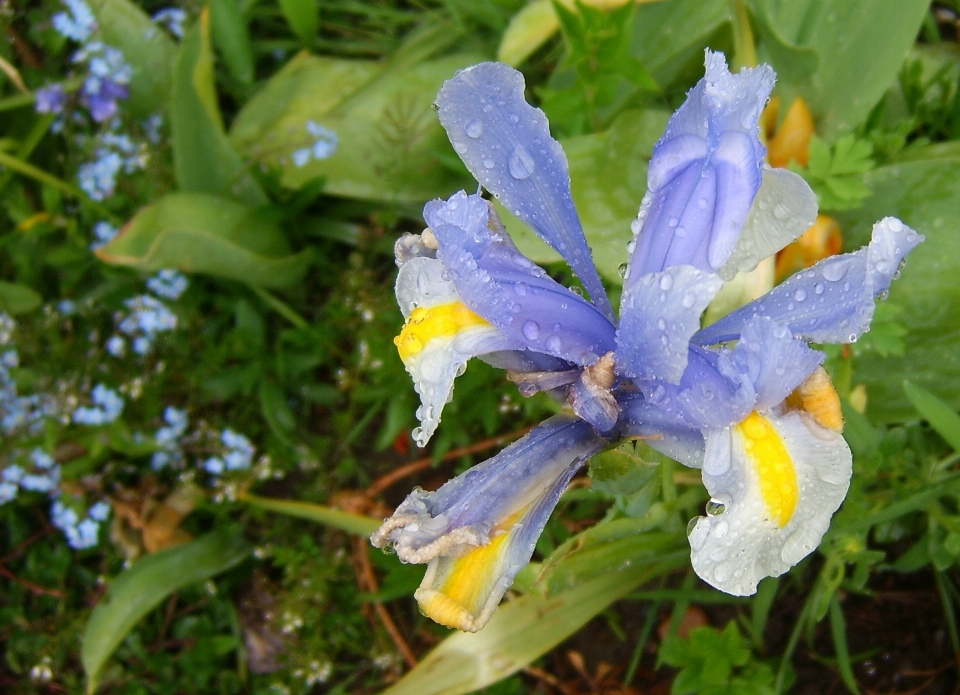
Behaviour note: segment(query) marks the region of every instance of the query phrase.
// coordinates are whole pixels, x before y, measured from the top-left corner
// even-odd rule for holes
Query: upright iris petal
[[[551,137],[547,120],[542,111],[530,106],[524,99],[524,78],[518,71],[500,63],[483,63],[462,71],[443,85],[437,99],[439,117],[455,150],[476,179],[499,198],[505,207],[528,225],[569,263],[596,304],[608,318],[613,319],[612,309],[595,267],[572,199],[566,155],[558,142]]]

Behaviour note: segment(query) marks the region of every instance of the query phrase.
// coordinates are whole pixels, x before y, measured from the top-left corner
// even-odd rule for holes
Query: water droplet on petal
[[[522,180],[528,178],[533,172],[535,168],[535,161],[528,151],[521,145],[517,145],[510,156],[508,162],[508,168],[509,172],[515,179]]]
[[[540,326],[536,321],[528,320],[523,325],[521,330],[525,338],[529,340],[537,340],[540,334]]]
[[[483,165],[486,169],[491,169],[495,166],[495,162],[491,159],[486,159],[482,161]]]
[[[804,301],[807,295],[806,290],[802,288],[798,288],[794,294],[795,299],[799,302]]]
[[[483,133],[484,129],[482,122],[478,120],[473,120],[465,127],[465,131],[468,136],[475,139],[480,137]]]
[[[545,345],[545,346],[549,353],[559,354],[561,350],[562,346],[562,339],[558,336],[554,335],[547,339]]]
[[[725,512],[725,504],[715,499],[710,499],[707,503],[705,509],[706,513],[710,516],[719,516]]]
[[[824,278],[829,281],[834,282],[838,281],[843,278],[847,271],[847,263],[829,262],[823,265],[822,273]]]
[[[660,279],[660,288],[665,291],[671,289],[673,282],[673,277],[668,274],[664,274]]]
[[[618,267],[618,275],[623,279],[628,279],[628,263],[621,263]]]

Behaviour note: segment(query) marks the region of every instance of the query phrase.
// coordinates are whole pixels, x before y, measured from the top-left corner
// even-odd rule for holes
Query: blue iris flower
[[[876,223],[870,245],[853,253],[828,258],[710,326],[701,329],[701,314],[728,278],[752,268],[804,232],[817,216],[816,197],[799,175],[766,166],[757,123],[776,79],[768,65],[731,74],[721,54],[706,52],[706,73],[671,119],[650,160],[647,192],[634,223],[618,323],[595,267],[572,200],[566,155],[550,134],[545,114],[525,103],[523,76],[504,64],[486,63],[464,70],[444,85],[436,99],[440,118],[454,148],[478,182],[568,261],[590,295],[589,300],[554,281],[515,247],[489,201],[463,192],[425,206],[426,231],[398,240],[396,295],[407,322],[395,343],[421,397],[415,440],[423,447],[435,430],[456,378],[473,356],[505,369],[524,395],[546,390],[569,406],[497,455],[430,493],[415,489],[371,539],[377,547],[392,546],[402,561],[429,565],[416,596],[424,613],[444,624],[473,632],[483,627],[520,569],[530,560],[537,539],[566,484],[591,455],[627,437],[644,438],[650,446],[701,472],[712,501],[688,529],[693,569],[708,583],[733,595],[751,595],[762,577],[780,575],[816,548],[845,495],[851,474],[851,454],[840,433],[843,424],[837,394],[821,364],[825,356],[807,343],[849,343],[869,329],[876,297],[884,297],[906,254],[924,238],[893,217]]]

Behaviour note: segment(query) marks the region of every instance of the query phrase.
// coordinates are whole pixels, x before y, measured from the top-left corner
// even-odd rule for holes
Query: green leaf
[[[838,666],[842,679],[849,690],[855,694],[859,693],[852,667],[846,635],[846,625],[839,599],[835,593],[831,599],[829,612],[831,632],[836,652]]]
[[[760,56],[769,60],[778,74],[778,90],[788,104],[798,95],[806,100],[818,123],[818,132],[827,139],[850,131],[865,118],[894,80],[908,50],[915,40],[929,4],[928,0],[860,0],[854,3],[847,0],[752,0],[751,4],[764,42]],[[819,59],[812,73],[814,55]]]
[[[502,37],[497,54],[497,60],[515,66],[519,65],[559,30],[559,21],[551,0],[535,0],[525,6],[513,16]]]
[[[456,633],[447,638],[399,681],[381,695],[461,695],[483,688],[516,672],[575,632],[587,622],[648,577],[644,570],[632,567],[619,571],[615,571],[550,598],[543,598],[529,594],[509,601],[502,605],[484,629],[476,633]]]
[[[902,339],[905,347],[903,356],[889,355],[884,357],[871,350],[858,355],[855,362],[855,379],[867,385],[868,413],[875,422],[906,420],[915,417],[915,410],[900,385],[905,379],[933,393],[953,409],[960,409],[960,391],[954,387],[960,380],[960,294],[957,290],[957,279],[960,275],[960,246],[956,242],[956,220],[960,219],[960,158],[955,157],[920,159],[879,168],[865,175],[865,181],[874,191],[861,208],[837,214],[843,230],[846,248],[852,250],[868,242],[872,225],[884,216],[895,215],[928,238],[910,254],[899,278],[890,285],[890,300],[903,310],[896,319],[907,331]]]
[[[92,612],[84,630],[81,649],[81,658],[88,681],[88,694],[96,691],[101,670],[115,649],[137,622],[174,591],[190,584],[208,579],[236,565],[250,553],[250,548],[240,535],[234,531],[218,530],[185,544],[142,558],[116,578]]]
[[[326,181],[325,194],[376,200],[420,202],[475,185],[469,177],[452,175],[435,152],[456,158],[431,106],[441,85],[460,69],[482,60],[482,56],[460,54],[429,61],[423,59],[457,35],[448,30],[446,36],[428,32],[387,62],[339,59],[299,53],[246,104],[234,121],[230,137],[235,147],[249,159],[279,168],[281,185],[297,189],[324,175]],[[293,152],[314,143],[305,126],[312,120],[337,134],[338,146],[333,156],[297,167],[290,158]]]
[[[296,420],[286,401],[286,395],[278,385],[265,379],[260,383],[259,396],[262,413],[272,431],[283,441],[292,447],[295,443],[291,436],[296,427]]]
[[[254,61],[247,24],[243,18],[236,0],[210,0],[211,24],[213,40],[234,79],[242,85],[251,85],[254,77]]]
[[[279,0],[279,5],[284,16],[293,31],[300,39],[304,47],[311,48],[315,43],[319,25],[319,0]]]
[[[150,18],[142,9],[128,0],[93,0],[90,5],[97,18],[99,37],[107,44],[120,49],[133,72],[129,87],[130,95],[123,108],[135,117],[144,118],[164,109],[170,91],[174,58],[176,51],[175,43]]]
[[[625,444],[618,448],[607,451],[595,456],[590,460],[589,469],[592,488],[611,495],[629,495],[638,491],[657,472],[657,465],[645,461],[636,454],[632,444]]]
[[[0,281],[0,311],[14,315],[32,312],[42,304],[42,296],[26,285]]]
[[[250,204],[264,204],[268,199],[249,173],[238,155],[232,148],[224,132],[213,77],[213,54],[209,39],[210,9],[203,9],[197,23],[186,33],[176,61],[171,99],[171,125],[175,172],[179,188],[182,192],[227,195]]]
[[[249,283],[256,286],[281,288],[296,284],[302,279],[310,263],[310,250],[292,255],[283,234],[272,220],[260,218],[256,210],[232,201],[214,196],[195,194],[170,194],[138,212],[117,237],[96,252],[103,262],[134,267],[150,272],[164,268],[176,268],[189,273],[202,273]]]
[[[313,521],[328,525],[356,535],[368,537],[381,526],[382,521],[320,505],[302,502],[265,498],[244,493],[237,497],[242,501],[263,509]]]
[[[623,283],[617,269],[627,258],[626,244],[632,239],[631,222],[635,219],[646,188],[647,164],[654,145],[663,133],[670,114],[665,111],[648,109],[628,111],[618,117],[607,131],[568,139],[562,142],[569,162],[573,195],[584,230],[592,249],[596,266],[605,279],[617,283]],[[560,256],[539,239],[529,228],[498,204],[498,209],[506,227],[519,248],[535,262],[546,263],[560,260]]]
[[[909,381],[903,381],[903,388],[907,397],[922,417],[928,421],[933,429],[956,451],[960,451],[960,415],[946,403],[929,391]]]

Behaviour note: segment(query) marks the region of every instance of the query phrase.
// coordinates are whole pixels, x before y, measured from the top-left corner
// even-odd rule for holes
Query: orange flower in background
[[[762,120],[767,139],[768,161],[772,167],[787,167],[792,160],[801,166],[807,166],[809,159],[809,146],[814,130],[813,116],[801,96],[794,100],[779,127],[776,126],[780,103],[779,97],[774,97],[765,109]],[[811,266],[821,259],[840,253],[842,246],[842,237],[839,223],[829,216],[820,214],[813,225],[802,236],[779,252],[776,259],[775,280],[779,282],[798,271]]]

